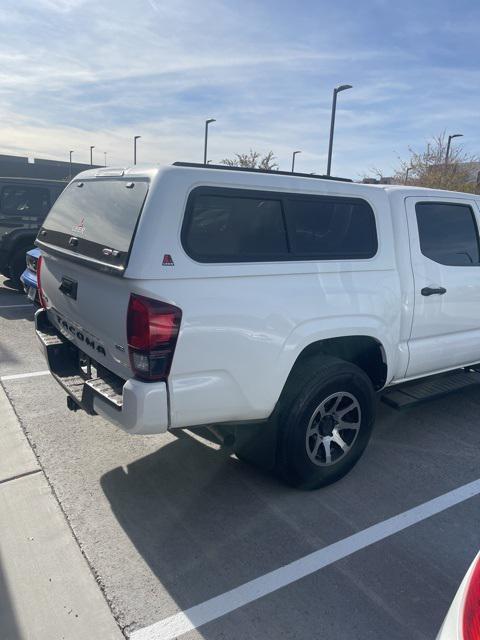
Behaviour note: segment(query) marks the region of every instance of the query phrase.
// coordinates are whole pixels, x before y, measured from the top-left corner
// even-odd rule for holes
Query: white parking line
[[[15,374],[0,376],[0,381],[5,381],[33,377],[48,375],[50,374],[50,370],[41,370],[43,371],[31,372],[29,373]]]
[[[31,304],[15,304],[13,305],[0,305],[0,309],[23,308],[21,307],[31,307],[33,310],[33,305]]]
[[[470,498],[480,494],[480,479],[479,479],[367,528],[280,568],[206,601],[134,632],[130,636],[131,640],[170,640],[199,627],[260,598],[276,591],[335,562],[441,512]]]

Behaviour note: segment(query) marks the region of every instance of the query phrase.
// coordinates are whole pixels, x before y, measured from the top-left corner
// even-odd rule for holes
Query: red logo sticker
[[[174,262],[170,254],[164,254],[163,260],[162,263],[163,266],[174,266]]]
[[[84,218],[82,218],[79,224],[73,226],[72,228],[74,233],[81,234],[83,235],[84,234],[86,230],[84,220]]]

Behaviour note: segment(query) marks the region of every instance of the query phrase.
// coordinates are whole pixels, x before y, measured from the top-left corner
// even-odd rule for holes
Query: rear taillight
[[[30,255],[27,252],[26,259],[26,264],[28,269],[35,273],[37,270],[37,264],[38,258]]]
[[[479,555],[473,568],[473,572],[471,573],[467,587],[466,595],[464,600],[462,629],[463,631],[463,640],[480,640],[480,555]]]
[[[178,335],[182,314],[178,307],[142,296],[131,294],[127,316],[127,337],[131,366],[137,376],[146,380],[165,380],[168,376],[172,362]]]
[[[39,256],[37,263],[37,270],[36,274],[37,278],[37,288],[39,299],[41,306],[45,309],[47,308],[46,301],[43,293],[41,281],[41,274],[43,263],[43,257]]]

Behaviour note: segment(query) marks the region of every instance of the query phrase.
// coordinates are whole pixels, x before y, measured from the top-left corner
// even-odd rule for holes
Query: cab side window
[[[416,203],[416,213],[421,251],[423,255],[440,264],[451,266],[478,266],[480,262],[480,252],[477,226],[473,212],[470,206],[463,204],[432,202]]]

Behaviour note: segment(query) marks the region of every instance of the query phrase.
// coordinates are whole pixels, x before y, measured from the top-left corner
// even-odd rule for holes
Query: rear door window
[[[463,204],[432,202],[416,203],[416,212],[421,251],[423,255],[440,264],[452,266],[478,266],[480,261],[478,231],[473,212],[470,206]]]
[[[94,259],[116,267],[125,267],[136,226],[148,191],[148,181],[144,179],[129,180],[117,179],[98,179],[94,180],[76,180],[65,189],[56,201],[47,217],[38,237],[39,241],[70,250],[79,255]]]

